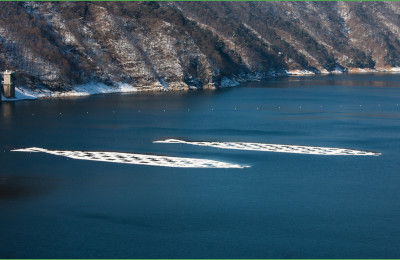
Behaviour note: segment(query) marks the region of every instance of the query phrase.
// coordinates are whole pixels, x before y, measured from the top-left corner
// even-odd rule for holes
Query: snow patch
[[[7,98],[2,95],[1,96],[1,101],[10,101],[27,100],[36,99],[37,97],[31,93],[28,93],[28,91],[25,91],[21,89],[16,87],[15,90],[15,98]]]
[[[293,75],[297,76],[302,75],[315,75],[315,73],[311,71],[307,70],[290,70],[285,72],[289,75]]]
[[[344,69],[339,67],[334,67],[336,68],[331,71],[329,71],[325,69],[321,69],[320,72],[322,74],[341,74],[345,72],[345,70]]]
[[[384,72],[388,72],[399,73],[400,71],[400,67],[391,67],[391,68],[377,69],[380,71]]]
[[[85,96],[97,94],[119,93],[123,93],[136,92],[137,90],[136,88],[126,83],[119,83],[115,85],[117,86],[110,86],[106,85],[103,83],[86,83],[88,84],[77,85],[72,88],[72,91],[65,92],[59,93],[54,93],[55,96]]]
[[[53,92],[47,89],[41,89],[34,91],[28,89],[16,88],[16,98],[12,99],[7,99],[2,96],[2,101],[14,101],[30,99],[45,98],[70,97],[86,96],[98,94],[121,93],[125,93],[138,92],[137,88],[136,88],[129,84],[125,83],[118,83],[114,86],[108,86],[102,83],[86,83],[88,84],[77,85],[72,87],[70,91],[62,92]]]
[[[376,69],[362,68],[350,68],[348,71],[351,73],[373,73],[378,71]]]
[[[345,70],[344,69],[339,67],[334,67],[336,68],[329,73],[336,74],[340,74],[345,72]]]

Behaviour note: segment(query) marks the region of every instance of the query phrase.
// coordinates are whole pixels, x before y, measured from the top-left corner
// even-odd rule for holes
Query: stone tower
[[[9,98],[15,98],[15,72],[13,71],[5,70],[7,71],[3,72],[3,93],[4,97]]]

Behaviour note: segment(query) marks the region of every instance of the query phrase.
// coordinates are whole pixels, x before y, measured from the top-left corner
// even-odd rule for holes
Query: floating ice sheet
[[[366,151],[347,149],[340,148],[318,147],[307,146],[291,145],[277,144],[259,143],[237,142],[205,142],[187,141],[176,139],[168,139],[164,140],[154,141],[154,143],[173,143],[188,144],[200,146],[205,146],[218,148],[223,149],[249,150],[254,151],[279,152],[284,153],[310,154],[317,155],[356,155],[373,156],[377,156],[382,155],[379,153]]]
[[[83,151],[50,150],[36,147],[29,148],[11,150],[17,152],[41,152],[75,159],[97,161],[119,163],[158,166],[169,167],[192,168],[244,168],[250,166],[235,164],[219,161],[203,159],[176,157],[154,155],[112,152]]]

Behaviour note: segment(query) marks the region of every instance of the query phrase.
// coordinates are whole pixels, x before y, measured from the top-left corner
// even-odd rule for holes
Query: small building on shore
[[[1,74],[3,74],[2,89],[3,96],[6,98],[15,98],[15,73],[14,71],[6,70],[6,71]],[[1,101],[1,96],[0,99]]]

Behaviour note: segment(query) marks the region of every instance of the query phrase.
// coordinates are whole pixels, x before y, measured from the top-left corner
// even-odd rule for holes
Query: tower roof
[[[10,70],[6,70],[6,72],[5,70],[3,74],[12,74],[16,72]]]

